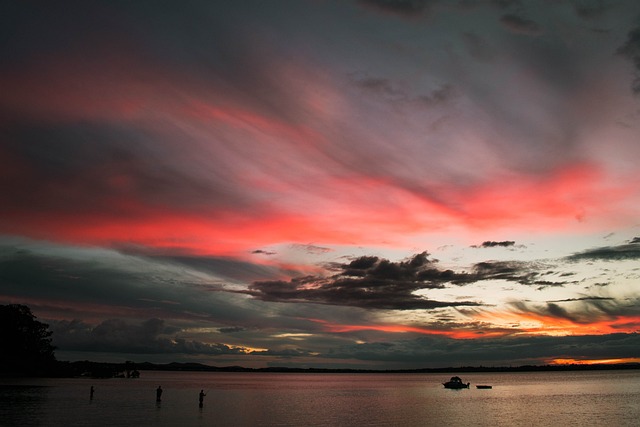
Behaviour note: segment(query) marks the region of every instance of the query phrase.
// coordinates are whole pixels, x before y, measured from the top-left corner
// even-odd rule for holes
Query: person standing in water
[[[94,386],[91,386],[90,389],[90,400],[93,400],[94,394]]]
[[[162,386],[158,386],[158,388],[156,390],[156,402],[160,402],[163,391],[161,387]]]
[[[199,394],[199,406],[201,407],[203,406],[204,396],[206,396],[206,392],[205,394],[203,390],[201,390]]]

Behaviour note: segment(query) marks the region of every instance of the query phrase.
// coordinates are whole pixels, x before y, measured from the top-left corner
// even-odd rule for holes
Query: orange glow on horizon
[[[326,332],[335,333],[342,333],[362,331],[375,331],[391,333],[415,333],[427,335],[439,335],[457,339],[477,339],[501,337],[512,335],[539,335],[558,336],[603,335],[613,333],[636,333],[640,324],[640,317],[622,318],[611,321],[600,321],[587,324],[578,324],[568,321],[548,317],[529,315],[517,315],[513,313],[505,313],[504,315],[495,317],[504,317],[516,318],[522,321],[535,321],[540,323],[540,327],[532,327],[508,328],[493,324],[493,329],[489,327],[481,328],[477,327],[469,328],[462,328],[447,330],[397,324],[387,324],[383,325],[377,324],[363,325],[336,324],[320,319],[306,319],[321,324]]]
[[[489,313],[474,314],[474,318],[479,319],[492,324],[503,325],[518,325],[517,333],[524,334],[547,335],[563,336],[561,335],[601,335],[613,333],[635,333],[640,331],[640,316],[635,316],[611,318],[602,319],[594,316],[593,320],[589,322],[578,322],[531,312],[524,313],[508,312],[497,313],[496,311]]]
[[[425,328],[413,326],[403,325],[343,325],[332,323],[319,319],[306,319],[324,326],[326,332],[337,333],[341,333],[363,331],[375,331],[393,333],[415,333],[427,335],[441,335],[456,339],[473,339],[494,337],[507,335],[504,331],[496,332],[488,332],[484,330],[477,329],[469,330],[445,330]]]
[[[636,363],[640,363],[640,358],[625,358],[603,359],[583,359],[561,358],[553,359],[547,362],[552,365],[588,365],[611,364]]]

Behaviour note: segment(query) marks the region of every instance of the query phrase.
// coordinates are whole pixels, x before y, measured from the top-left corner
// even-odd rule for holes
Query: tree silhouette
[[[51,343],[51,333],[47,324],[37,321],[35,316],[31,312],[30,308],[24,305],[11,304],[9,305],[0,305],[0,362],[0,372],[27,375],[40,375],[48,373],[55,364],[54,347]]]

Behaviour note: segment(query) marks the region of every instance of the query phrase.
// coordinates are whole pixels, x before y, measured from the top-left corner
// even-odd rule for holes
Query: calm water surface
[[[640,370],[622,371],[512,373],[475,373],[460,375],[465,382],[471,382],[471,389],[445,390],[441,384],[451,376],[446,374],[320,374],[143,372],[140,379],[0,379],[0,426],[177,426],[181,427],[202,426],[441,426],[455,425],[476,426],[638,426],[640,418]],[[159,384],[164,390],[162,403],[155,403],[155,390]],[[198,392],[203,388],[207,394],[202,409],[198,405]],[[474,384],[491,384],[493,389],[488,390],[475,389]],[[88,399],[91,385],[96,388],[93,400]]]

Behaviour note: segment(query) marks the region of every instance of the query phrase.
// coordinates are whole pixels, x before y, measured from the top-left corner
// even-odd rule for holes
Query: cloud
[[[450,270],[441,270],[434,265],[434,261],[428,259],[428,253],[424,252],[413,256],[409,261],[393,262],[373,256],[364,256],[356,259],[347,264],[341,264],[333,267],[340,272],[330,277],[309,276],[294,278],[289,281],[257,281],[250,285],[248,290],[242,292],[265,301],[290,302],[304,302],[357,307],[371,309],[403,310],[428,309],[443,307],[476,306],[481,304],[477,302],[465,301],[446,302],[431,300],[415,295],[414,292],[423,289],[436,289],[443,288],[445,283],[455,281],[464,281],[468,276],[464,274],[460,275]]]
[[[252,254],[261,254],[269,256],[275,255],[278,253],[274,251],[268,251],[260,249],[255,250],[251,251]]]
[[[95,244],[129,239],[145,245],[198,242],[200,249],[222,253],[272,245],[275,240],[342,244],[373,235],[360,230],[375,224],[382,238],[407,235],[396,231],[396,213],[406,206],[406,218],[428,230],[427,216],[437,226],[454,221],[467,224],[488,213],[489,221],[514,223],[514,217],[562,217],[565,213],[549,199],[531,207],[512,202],[526,191],[532,203],[559,194],[539,179],[552,163],[560,168],[575,157],[572,144],[563,137],[581,133],[558,124],[564,117],[546,108],[549,104],[564,112],[573,110],[558,100],[513,104],[515,92],[496,97],[491,81],[473,81],[485,74],[503,80],[498,73],[477,73],[464,78],[443,62],[427,74],[395,71],[407,61],[420,68],[404,51],[386,68],[372,67],[373,53],[344,62],[322,50],[330,48],[324,36],[306,33],[306,26],[293,12],[289,22],[263,20],[271,37],[242,36],[249,24],[236,26],[226,21],[216,2],[152,8],[118,3],[90,16],[98,23],[127,16],[121,37],[110,43],[115,27],[95,25],[91,34],[101,40],[96,51],[85,58],[92,46],[80,35],[94,26],[66,16],[78,53],[65,52],[63,40],[53,37],[41,49],[53,51],[40,57],[35,45],[25,53],[32,61],[13,63],[17,74],[28,71],[26,77],[8,83],[19,94],[6,102],[9,110],[38,84],[30,105],[38,111],[7,124],[7,159],[0,189],[11,209],[1,230],[43,238]],[[531,67],[568,76],[556,85],[564,91],[584,67],[569,68],[562,63],[576,60],[558,43],[530,46],[521,40],[518,50],[531,63],[513,64],[518,70],[508,79],[522,96],[529,96],[527,86],[512,80],[531,75]],[[526,186],[505,192],[505,206],[490,206],[479,192],[502,183],[494,171],[530,170],[510,181]],[[371,71],[381,74],[362,79],[359,89],[409,105],[388,111],[345,88],[344,76]],[[340,37],[353,35],[341,54],[357,45],[363,18],[340,13],[335,23]],[[470,52],[480,55],[490,40],[495,50],[503,46],[479,25],[463,36]],[[420,40],[434,39],[433,62],[446,40],[427,27],[415,30],[416,48],[428,52]],[[327,206],[345,208],[329,227],[310,228],[331,216],[332,212],[316,217]],[[109,65],[130,35],[132,47],[121,54],[126,59],[114,69]],[[319,42],[317,63],[308,59],[299,45],[314,46]],[[286,226],[290,217],[309,219],[298,231]],[[110,99],[132,114],[112,117]],[[260,15],[272,9],[258,3],[244,12]],[[277,43],[283,33],[301,35],[291,43]],[[442,106],[456,97],[459,103],[430,111],[414,106]],[[102,105],[95,114],[85,114],[94,101]],[[63,97],[69,87],[75,88],[73,103]],[[70,17],[90,12],[77,4]],[[59,35],[66,33],[60,24],[47,22]],[[377,217],[368,222],[372,204],[377,204]],[[56,116],[65,105],[76,114]],[[357,226],[347,225],[352,216],[363,218]],[[544,191],[536,192],[527,183],[539,182]],[[407,7],[395,2],[378,2],[392,8]],[[571,194],[579,193],[583,187],[572,185]],[[455,38],[460,32],[453,26],[448,32]],[[237,247],[227,250],[226,241],[234,241]],[[57,90],[48,93],[51,79]],[[248,228],[241,219],[254,219]],[[39,31],[29,19],[33,35]],[[393,203],[377,203],[384,196]],[[414,2],[412,8],[432,3]],[[545,97],[536,87],[531,92]]]
[[[640,315],[640,307],[638,298],[619,300],[612,298],[593,296],[578,298],[572,298],[564,300],[549,301],[544,303],[534,303],[526,301],[514,301],[508,304],[518,314],[533,315],[539,318],[565,320],[579,325],[594,324],[605,321],[610,322],[610,327],[614,330],[617,326],[625,326],[629,319]]]
[[[429,321],[394,324],[381,320],[379,310],[428,310],[450,307],[473,318],[473,308],[483,306],[471,296],[448,301],[417,296],[416,291],[428,296],[430,290],[466,285],[483,280],[502,280],[534,286],[561,286],[541,279],[549,271],[545,264],[517,261],[487,261],[473,264],[467,273],[444,269],[426,251],[395,263],[377,256],[362,256],[341,264],[329,265],[330,276],[303,276],[288,281],[268,280],[255,282],[245,290],[229,289],[221,282],[217,287],[193,280],[200,275],[214,274],[218,262],[206,258],[148,252],[80,251],[75,248],[32,244],[5,247],[0,253],[0,281],[4,295],[20,295],[45,301],[34,307],[38,313],[48,312],[56,315],[44,317],[54,330],[55,343],[63,354],[108,354],[155,355],[237,357],[239,361],[254,357],[264,360],[271,358],[287,360],[287,364],[311,358],[317,367],[325,360],[350,359],[350,363],[383,363],[397,367],[439,365],[539,363],[546,354],[530,359],[515,352],[490,355],[489,345],[509,349],[509,341],[457,340],[429,335],[469,336],[514,335],[519,329],[482,323],[460,322],[443,311]],[[638,301],[586,295],[537,303],[523,300],[506,305],[513,314],[540,319],[550,326],[559,321],[589,326],[602,321],[601,330],[618,331],[637,330]],[[406,335],[427,334],[428,341],[387,341],[401,330]],[[274,331],[305,335],[295,340],[272,336]],[[220,269],[226,274],[245,265],[222,263]],[[363,345],[339,344],[356,339],[368,343]],[[419,344],[431,343],[431,349],[420,348]],[[59,320],[73,316],[84,320]],[[302,304],[269,304],[273,302]],[[60,305],[65,294],[65,306]]]
[[[367,76],[363,77],[352,76],[352,81],[355,86],[386,101],[394,103],[402,103],[410,105],[420,105],[430,107],[442,105],[454,99],[458,94],[455,88],[450,84],[444,84],[427,94],[410,94],[389,78],[379,78]]]
[[[503,247],[507,247],[514,246],[516,242],[512,241],[486,241],[479,245],[474,245],[471,247],[476,248],[480,248]]]
[[[180,338],[177,331],[171,328],[167,328],[163,320],[155,318],[136,324],[119,319],[108,319],[95,326],[89,325],[78,320],[51,321],[50,326],[53,333],[53,343],[62,351],[100,352],[117,353],[144,354],[186,354],[215,356],[220,355],[236,355],[247,354],[250,350],[219,343],[208,343]]]
[[[217,326],[234,325],[261,324],[261,315],[256,306],[244,307],[243,299],[232,293],[220,292],[230,283],[229,276],[235,279],[272,276],[267,267],[263,268],[239,261],[201,257],[154,257],[135,255],[112,250],[83,248],[30,242],[28,243],[0,245],[0,298],[11,301],[18,298],[46,313],[49,318],[64,318],[70,315],[93,321],[115,316],[134,319],[156,317],[176,320],[206,322]]]
[[[630,30],[625,42],[617,51],[618,54],[622,55],[632,62],[636,69],[636,77],[632,85],[632,89],[635,94],[640,94],[640,27]]]
[[[486,280],[504,280],[519,283],[523,285],[541,285],[545,287],[553,283],[539,280],[540,270],[544,267],[533,262],[513,261],[484,261],[473,265],[471,274],[466,277],[466,281],[471,282]],[[564,283],[554,283],[559,286]]]
[[[358,3],[371,9],[379,12],[388,13],[404,17],[414,17],[422,15],[429,11],[431,5],[436,2],[433,0],[358,0]]]
[[[363,256],[355,259],[347,264],[335,264],[327,267],[336,274],[329,276],[312,276],[296,277],[289,280],[257,281],[251,284],[247,290],[237,292],[247,294],[264,301],[298,303],[302,302],[357,307],[368,309],[397,310],[433,309],[445,307],[479,306],[483,303],[475,301],[436,301],[415,294],[416,290],[443,289],[449,286],[463,286],[473,283],[490,280],[502,280],[528,286],[535,286],[539,289],[564,286],[570,282],[562,281],[557,282],[542,279],[543,269],[547,269],[547,264],[519,261],[486,261],[473,264],[470,271],[456,272],[450,269],[442,269],[437,266],[437,261],[429,259],[427,251],[416,255],[406,261],[394,262],[375,256]]]
[[[615,299],[610,297],[609,297],[608,297],[586,296],[588,297],[570,298],[564,299],[562,300],[548,301],[548,303],[566,302],[583,301],[615,301]]]
[[[311,244],[294,244],[290,246],[295,250],[304,252],[308,254],[312,254],[316,255],[321,254],[332,252],[331,248],[319,246]]]
[[[158,264],[171,265],[178,267],[187,267],[191,270],[203,272],[219,278],[242,282],[256,280],[260,278],[280,276],[283,272],[278,268],[237,259],[232,257],[195,255],[172,250],[171,248],[152,248],[136,246],[128,246],[120,249],[120,252],[146,259]],[[252,253],[261,254],[272,255],[275,253],[259,252]],[[287,273],[293,273],[293,271],[287,271]]]
[[[509,260],[511,261],[484,261],[472,264],[470,272],[458,273],[451,277],[449,283],[460,286],[483,281],[492,280],[501,280],[527,286],[537,287],[538,291],[550,287],[561,287],[574,282],[564,281],[552,281],[541,279],[545,275],[551,274],[548,263],[525,261]]]
[[[61,352],[103,352],[111,354],[151,355],[158,354],[205,356],[274,357],[281,359],[313,358],[319,366],[322,360],[348,359],[353,366],[368,366],[354,364],[354,362],[382,362],[386,368],[472,366],[498,366],[536,364],[546,364],[557,358],[598,359],[635,357],[640,340],[640,334],[615,333],[604,335],[588,335],[563,337],[545,336],[513,336],[497,338],[457,339],[435,335],[425,335],[415,339],[379,340],[358,344],[339,344],[339,340],[328,341],[320,349],[312,351],[304,347],[278,348],[256,350],[241,346],[205,342],[182,338],[182,331],[175,328],[167,328],[161,319],[149,319],[135,324],[118,319],[107,319],[94,327],[78,320],[66,321],[49,321],[55,344]],[[556,309],[556,315],[567,317],[561,310]]]
[[[60,215],[122,218],[154,215],[154,211],[190,212],[211,210],[215,206],[226,209],[243,206],[242,199],[227,186],[217,185],[215,176],[200,174],[196,163],[189,167],[190,156],[180,152],[185,147],[179,148],[168,142],[177,130],[165,128],[162,136],[155,130],[122,124],[118,125],[86,121],[81,123],[14,125],[5,131],[2,152],[5,158],[22,167],[9,169],[10,176],[1,181],[5,201],[20,212],[35,209],[46,212],[51,216]],[[21,182],[18,186],[8,184],[13,181]],[[163,147],[158,149],[160,141]]]
[[[640,259],[640,240],[636,237],[628,243],[615,246],[608,246],[591,249],[568,256],[566,259],[570,261],[594,261],[598,260],[607,261],[615,261]]]
[[[500,21],[505,28],[514,33],[519,34],[535,36],[542,34],[542,31],[539,25],[535,22],[519,15],[513,14],[504,14],[500,19]]]
[[[387,364],[401,364],[405,366],[422,367],[494,366],[543,365],[557,358],[570,358],[578,360],[621,358],[637,358],[637,349],[640,344],[640,334],[628,334],[616,333],[607,335],[589,335],[564,337],[544,336],[494,338],[458,340],[445,337],[427,336],[412,340],[382,341],[369,343],[345,345],[320,356],[330,358],[350,358],[360,360],[385,362]]]

